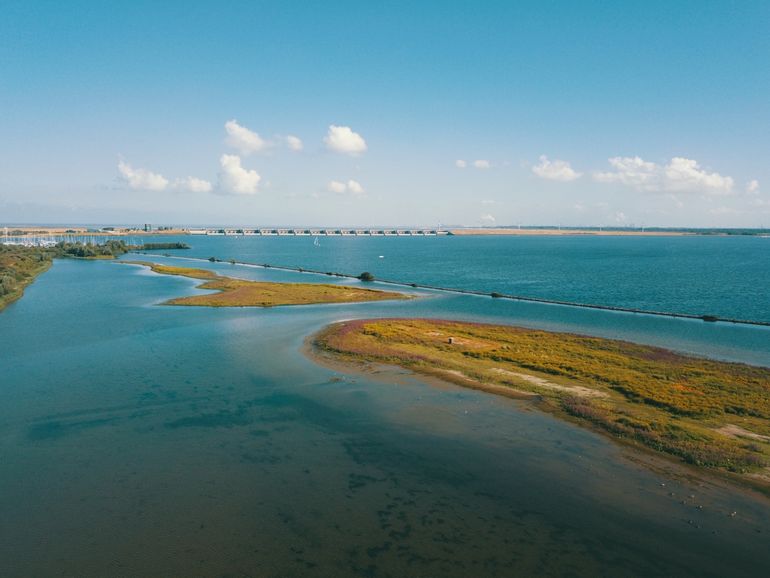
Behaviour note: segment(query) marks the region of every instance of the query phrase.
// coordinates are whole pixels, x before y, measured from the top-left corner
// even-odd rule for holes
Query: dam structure
[[[192,228],[186,230],[188,234],[195,235],[224,236],[354,236],[432,236],[451,235],[449,231],[438,229],[370,229],[304,228]]]

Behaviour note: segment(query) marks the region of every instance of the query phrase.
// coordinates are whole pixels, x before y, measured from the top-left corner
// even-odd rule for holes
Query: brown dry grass
[[[250,281],[220,276],[210,270],[162,265],[151,263],[134,261],[129,263],[147,266],[157,273],[182,276],[206,280],[197,288],[219,291],[216,293],[177,298],[166,301],[168,305],[223,307],[268,307],[294,305],[365,302],[411,298],[406,294],[340,285],[303,283],[283,283]]]

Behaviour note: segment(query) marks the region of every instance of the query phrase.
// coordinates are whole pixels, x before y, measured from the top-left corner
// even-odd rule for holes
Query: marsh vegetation
[[[346,303],[401,299],[407,299],[411,297],[402,293],[369,289],[340,285],[309,283],[285,283],[254,281],[221,276],[211,271],[203,269],[170,266],[138,261],[127,262],[147,266],[157,273],[182,276],[205,280],[198,288],[218,291],[214,293],[172,299],[166,302],[167,305],[201,306],[218,307],[265,307],[330,303]]]
[[[766,470],[770,457],[770,368],[696,358],[657,348],[601,338],[496,325],[421,319],[381,319],[351,321],[332,325],[315,337],[314,344],[320,352],[348,361],[398,365],[462,385],[517,397],[529,397],[544,410],[597,428],[610,435],[678,457],[693,465],[752,475],[763,483],[770,483]]]

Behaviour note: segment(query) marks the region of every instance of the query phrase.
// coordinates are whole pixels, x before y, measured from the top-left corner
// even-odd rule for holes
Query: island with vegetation
[[[123,261],[123,263],[147,266],[153,271],[162,274],[183,276],[206,281],[197,288],[217,291],[214,293],[175,298],[165,302],[166,305],[222,307],[267,307],[296,305],[366,302],[386,300],[409,299],[409,294],[340,285],[313,283],[287,283],[256,281],[221,276],[211,270],[172,266],[140,261]]]
[[[188,249],[191,247],[185,243],[177,242],[156,242],[152,243],[145,243],[141,245],[131,248],[138,250],[181,250]]]
[[[770,486],[770,368],[691,357],[659,348],[600,338],[498,325],[427,319],[376,319],[347,321],[331,325],[312,338],[315,354],[322,360],[366,364],[396,365],[461,385],[508,396],[531,399],[541,409],[626,441],[681,458],[684,462],[733,474],[767,492]]]

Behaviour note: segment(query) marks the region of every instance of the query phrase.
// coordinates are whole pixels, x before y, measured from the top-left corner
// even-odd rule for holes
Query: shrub
[[[367,282],[371,282],[375,280],[375,279],[374,275],[369,272],[364,272],[360,274],[358,278],[362,281]]]

